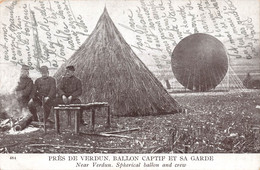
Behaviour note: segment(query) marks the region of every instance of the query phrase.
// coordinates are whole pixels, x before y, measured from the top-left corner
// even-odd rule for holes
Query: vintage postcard
[[[260,69],[259,20],[260,1],[255,0],[47,0],[0,0],[0,169],[155,169],[260,169]]]

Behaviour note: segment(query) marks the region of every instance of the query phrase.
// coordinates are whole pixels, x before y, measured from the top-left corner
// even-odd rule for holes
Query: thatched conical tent
[[[83,44],[58,70],[55,75],[56,79],[59,81],[67,65],[74,65],[76,69],[75,75],[82,80],[83,89],[83,93],[81,97],[82,101],[86,103],[91,102],[109,102],[112,109],[112,114],[120,116],[155,115],[167,113],[175,113],[178,109],[178,104],[168,93],[156,78],[136,55],[124,39],[109,16],[106,7],[95,28],[89,37]]]

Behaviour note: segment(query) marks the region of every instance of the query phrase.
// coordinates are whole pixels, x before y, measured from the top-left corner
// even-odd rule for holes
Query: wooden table
[[[68,124],[70,124],[70,119],[71,111],[75,111],[75,133],[78,134],[79,132],[79,116],[80,112],[84,112],[86,110],[92,110],[91,119],[92,129],[94,132],[95,120],[95,109],[105,107],[107,108],[107,125],[109,128],[111,123],[110,114],[110,107],[108,103],[106,102],[93,102],[95,103],[81,104],[75,104],[63,105],[59,105],[56,107],[54,107],[55,126],[57,133],[60,133],[60,127],[59,116],[59,112],[60,110],[64,110],[67,111],[68,115]]]
[[[76,107],[70,106],[66,105],[68,106],[62,106],[54,107],[54,112],[55,124],[55,128],[57,133],[60,133],[60,126],[59,111],[63,111],[61,110],[67,111],[67,112],[69,116],[71,112],[69,111],[75,111],[75,133],[78,134],[79,132],[79,116],[81,108],[80,107]]]

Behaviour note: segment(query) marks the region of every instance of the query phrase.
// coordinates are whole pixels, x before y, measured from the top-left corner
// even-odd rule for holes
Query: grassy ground
[[[62,116],[61,134],[56,134],[53,127],[49,127],[47,133],[44,133],[43,129],[31,133],[16,135],[12,135],[4,133],[0,133],[0,152],[5,153],[260,153],[260,136],[259,132],[260,118],[260,110],[256,110],[256,105],[260,105],[260,90],[251,90],[251,91],[236,93],[237,92],[197,93],[191,93],[171,94],[183,107],[187,109],[187,112],[168,115],[137,117],[112,117],[112,124],[111,128],[107,128],[105,114],[101,111],[96,121],[97,125],[94,133],[135,128],[141,128],[135,131],[118,133],[126,137],[108,137],[93,135],[89,123],[85,126],[80,126],[81,135],[72,134],[74,126],[69,127],[66,123],[66,116]],[[84,117],[86,121],[89,121],[89,112]],[[39,146],[34,146],[31,144],[44,144]]]

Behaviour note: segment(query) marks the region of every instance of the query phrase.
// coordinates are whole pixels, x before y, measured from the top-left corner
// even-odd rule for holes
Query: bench
[[[87,110],[92,110],[91,119],[92,131],[94,131],[95,121],[95,111],[97,108],[101,108],[103,107],[107,108],[107,125],[109,128],[111,123],[110,112],[110,107],[108,103],[106,102],[93,102],[95,103],[81,104],[67,104],[69,105],[62,104],[55,107],[54,108],[55,127],[57,133],[60,133],[60,128],[59,115],[59,111],[63,110],[67,111],[68,115],[68,123],[70,126],[71,117],[70,119],[71,111],[74,111],[75,115],[75,133],[78,134],[79,132],[79,115],[81,110],[83,112]]]

